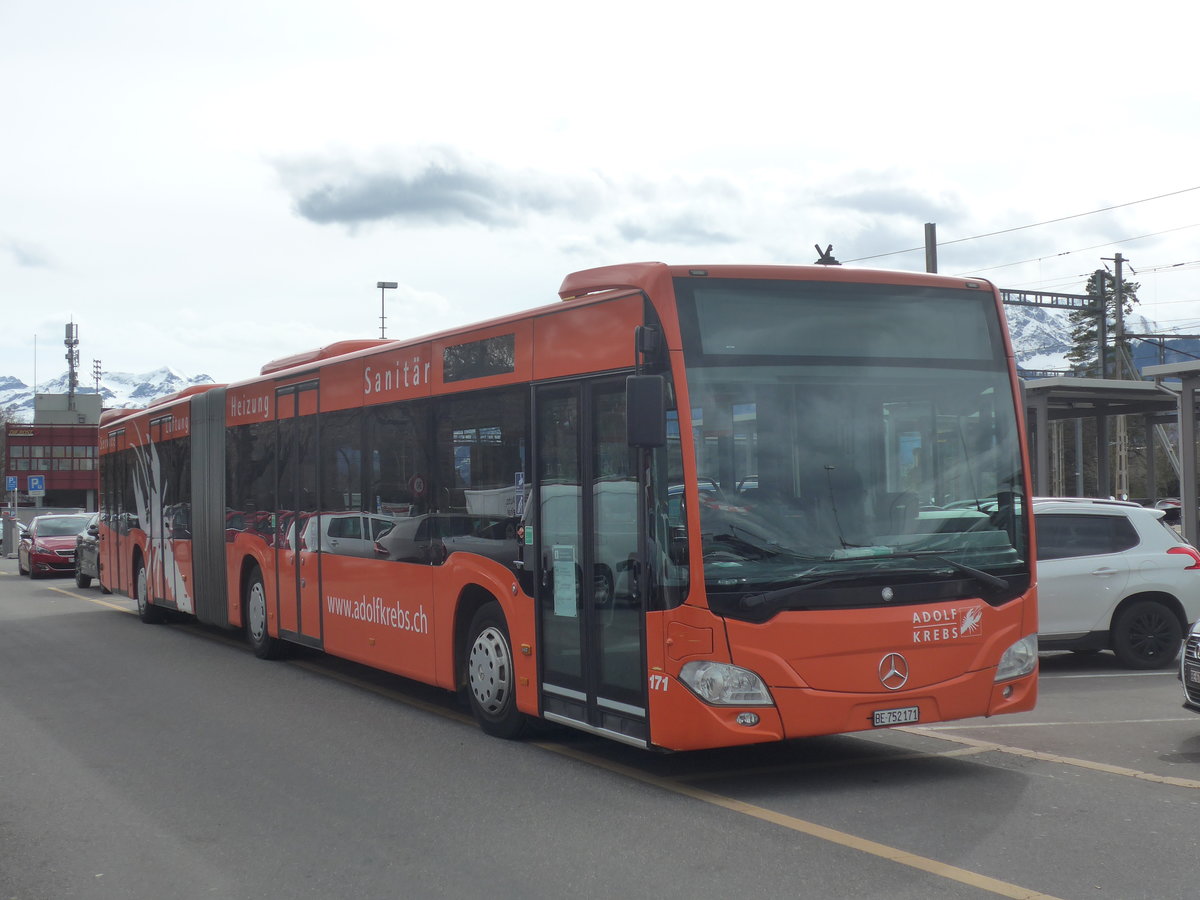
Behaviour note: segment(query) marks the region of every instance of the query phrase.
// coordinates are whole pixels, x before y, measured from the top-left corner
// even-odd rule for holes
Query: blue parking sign
[[[18,489],[18,477],[13,475],[8,475],[6,478],[6,492],[16,492]]]
[[[45,489],[45,475],[30,475],[27,479],[27,486],[29,495],[44,495]]]

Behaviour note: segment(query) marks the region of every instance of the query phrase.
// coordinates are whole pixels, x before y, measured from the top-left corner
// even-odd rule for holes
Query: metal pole
[[[1125,340],[1123,316],[1123,255],[1117,252],[1114,256],[1114,267],[1115,345],[1117,353],[1117,366],[1118,378],[1124,378],[1125,352]],[[1129,373],[1130,377],[1134,377],[1133,373]]]
[[[386,317],[385,314],[385,291],[388,289],[395,289],[399,286],[397,282],[387,282],[381,281],[376,283],[381,292],[380,339],[386,339],[385,328]]]
[[[1034,401],[1035,447],[1035,458],[1036,462],[1034,491],[1036,496],[1045,497],[1050,496],[1050,425],[1048,405],[1048,398],[1044,394]]]
[[[937,273],[938,269],[937,256],[936,223],[926,223],[924,226],[925,242],[926,270],[929,273]]]
[[[1083,419],[1077,416],[1075,420],[1075,497],[1085,497],[1083,459]]]
[[[1152,505],[1157,499],[1157,480],[1155,434],[1153,415],[1147,413],[1143,418],[1143,427],[1145,436],[1146,456],[1146,495]]]
[[[1179,413],[1179,434],[1181,469],[1180,488],[1182,526],[1185,539],[1194,545],[1199,541],[1197,514],[1198,502],[1197,489],[1196,412],[1196,386],[1199,379],[1185,373],[1181,378],[1181,389]]]

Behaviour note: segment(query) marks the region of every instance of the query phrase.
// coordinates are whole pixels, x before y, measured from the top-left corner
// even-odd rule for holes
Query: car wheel
[[[20,561],[20,557],[18,555],[18,572],[19,576],[25,576],[30,574],[22,565]]]
[[[78,559],[75,566],[75,584],[81,589],[85,589],[89,587],[91,583],[91,576],[85,574],[80,570]]]
[[[256,567],[247,582],[244,594],[243,605],[247,638],[256,656],[262,659],[274,659],[282,655],[284,647],[282,640],[270,636],[267,620],[267,599],[261,572]]]
[[[485,733],[497,737],[512,739],[520,734],[526,723],[525,716],[517,709],[515,697],[515,678],[510,640],[503,612],[498,603],[490,602],[479,609],[474,616],[469,629],[464,660],[468,698],[474,716]]]
[[[1114,619],[1111,634],[1112,649],[1121,663],[1129,668],[1144,669],[1164,668],[1172,664],[1176,657],[1182,640],[1182,627],[1173,612],[1163,604],[1152,600],[1139,600],[1124,608]]]
[[[145,566],[137,564],[134,574],[134,589],[138,615],[142,622],[148,624],[157,624],[166,620],[162,609],[150,603],[148,599],[148,587]]]

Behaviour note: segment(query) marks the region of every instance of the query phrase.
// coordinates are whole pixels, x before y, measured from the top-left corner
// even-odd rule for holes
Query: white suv
[[[1162,521],[1164,512],[1118,501],[1059,498],[1034,500],[1037,553],[1039,620],[1039,647],[1043,650],[1067,649],[1085,653],[1111,649],[1121,663],[1131,668],[1148,669],[1169,666],[1175,659],[1188,624],[1200,620],[1200,553]]]

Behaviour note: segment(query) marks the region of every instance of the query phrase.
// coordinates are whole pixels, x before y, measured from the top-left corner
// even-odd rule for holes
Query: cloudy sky
[[[989,276],[1002,287],[1081,292],[1087,274],[1120,251],[1141,286],[1142,312],[1166,329],[1200,333],[1200,83],[1195,62],[1200,10],[1177,2],[844,3],[746,2],[407,3],[355,0],[0,0],[0,374],[31,380],[44,380],[62,373],[63,324],[78,322],[82,367],[137,373],[163,366],[228,382],[251,376],[265,361],[342,338],[379,336],[380,279],[400,283],[387,299],[388,337],[412,336],[550,302],[566,272],[621,261],[811,263],[817,243],[860,265],[923,270],[923,234],[924,222],[937,223],[941,272]]]

